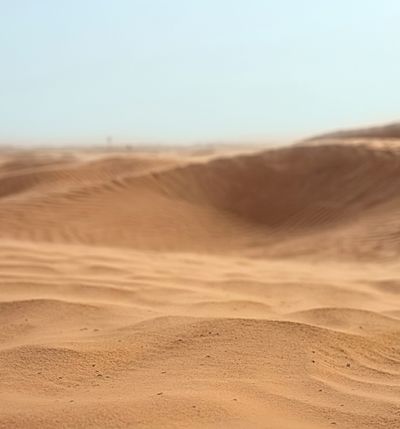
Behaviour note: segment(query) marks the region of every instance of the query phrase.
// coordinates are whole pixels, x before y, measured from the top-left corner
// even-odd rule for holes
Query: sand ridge
[[[400,249],[400,155],[395,145],[347,144],[332,142],[318,145],[314,143],[242,154],[135,152],[97,153],[93,151],[13,153],[2,154],[0,172],[0,428],[104,427],[173,428],[195,427],[270,428],[400,428],[400,264],[398,260]]]

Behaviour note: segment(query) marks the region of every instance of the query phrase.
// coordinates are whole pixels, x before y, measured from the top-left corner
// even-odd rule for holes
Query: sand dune
[[[366,146],[325,145],[321,146],[301,146],[247,155],[216,159],[205,162],[154,159],[123,156],[90,160],[78,159],[65,165],[33,166],[29,169],[6,169],[0,177],[0,194],[2,198],[0,236],[4,237],[55,242],[67,242],[151,250],[192,251],[277,256],[334,253],[339,257],[397,257],[400,246],[399,228],[400,224],[400,158],[397,151]]]
[[[373,145],[367,140],[349,145],[341,141],[306,144],[243,154],[158,152],[47,151],[3,153],[0,163],[0,428],[104,427],[171,428],[197,427],[262,428],[400,428],[400,153],[396,144]]]
[[[343,130],[329,133],[313,137],[307,141],[320,141],[327,139],[355,139],[359,138],[364,139],[396,140],[400,140],[400,123],[397,122],[387,125],[347,130]]]

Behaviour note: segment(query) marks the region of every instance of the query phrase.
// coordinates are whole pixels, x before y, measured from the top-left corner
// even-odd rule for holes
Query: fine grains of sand
[[[394,142],[382,145],[336,141],[242,154],[172,152],[62,152],[47,151],[3,153],[0,160],[0,428],[201,428],[321,429],[334,427],[349,429],[394,429],[400,427],[400,155]]]

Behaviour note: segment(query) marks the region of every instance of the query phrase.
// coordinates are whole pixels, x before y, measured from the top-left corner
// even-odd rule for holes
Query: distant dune
[[[310,138],[309,140],[320,140],[336,138],[341,139],[349,139],[358,138],[367,139],[371,138],[378,139],[400,139],[400,122],[382,126],[378,126],[366,128],[362,128],[349,130],[342,130],[324,134]]]
[[[218,150],[118,151],[7,151],[0,158],[0,428],[126,428],[299,428],[394,429],[400,427],[400,176],[399,125],[353,132],[329,134],[298,145],[259,151]]]

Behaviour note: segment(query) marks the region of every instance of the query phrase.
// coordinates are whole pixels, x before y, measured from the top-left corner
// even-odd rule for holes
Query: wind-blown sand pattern
[[[386,142],[329,140],[245,154],[171,152],[165,153],[70,151],[3,152],[0,160],[0,428],[171,428],[204,427],[292,429],[341,428],[400,428],[400,146],[394,141]]]

